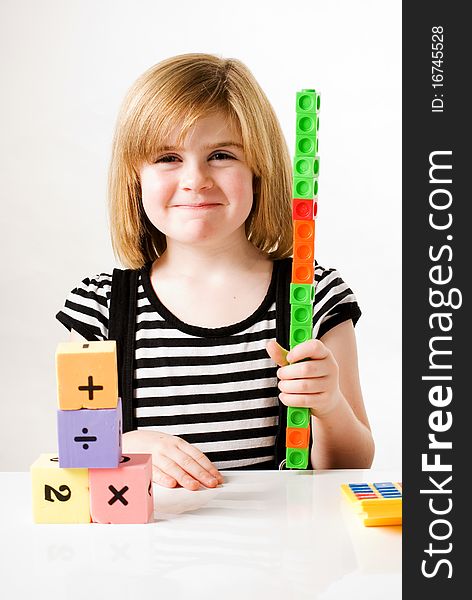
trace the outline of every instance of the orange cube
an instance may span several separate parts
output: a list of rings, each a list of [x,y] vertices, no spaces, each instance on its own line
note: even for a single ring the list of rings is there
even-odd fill
[[[78,342],[59,343],[56,352],[57,390],[59,409],[68,410],[110,408],[116,408],[118,400],[118,380],[116,346],[116,341],[98,341],[94,342]]]
[[[294,258],[292,268],[292,283],[297,283],[310,284],[314,282],[314,265],[313,261],[305,262],[299,261]]]
[[[306,428],[302,428],[286,427],[286,447],[293,448],[308,448],[310,439],[310,425]]]
[[[293,220],[294,234],[294,242],[298,241],[313,244],[315,236],[315,220]]]

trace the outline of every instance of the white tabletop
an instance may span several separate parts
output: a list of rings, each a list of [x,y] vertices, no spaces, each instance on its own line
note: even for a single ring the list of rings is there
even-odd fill
[[[111,600],[156,598],[173,600],[180,599],[268,600],[337,599],[401,599],[401,526],[365,527],[340,492],[341,483],[362,482],[401,481],[400,471],[358,470],[331,471],[224,471],[225,483],[216,489],[203,489],[193,492],[182,489],[166,489],[154,484],[155,504],[154,522],[146,525],[37,525],[32,522],[30,473],[0,473],[0,589],[3,597],[43,599]]]

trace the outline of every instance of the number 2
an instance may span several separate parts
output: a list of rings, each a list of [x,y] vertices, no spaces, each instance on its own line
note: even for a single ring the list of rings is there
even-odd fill
[[[61,485],[58,491],[51,486],[45,483],[45,500],[47,501],[54,502],[54,498],[53,500],[52,495],[53,493],[58,501],[63,502],[70,500],[71,495],[71,489],[66,485]]]

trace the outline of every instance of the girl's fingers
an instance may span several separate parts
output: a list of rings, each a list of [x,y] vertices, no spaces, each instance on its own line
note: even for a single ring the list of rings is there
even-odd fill
[[[317,360],[309,360],[291,364],[287,366],[279,368],[276,373],[277,377],[280,379],[299,379],[319,377],[327,375],[329,371],[329,366],[325,360],[315,361]]]
[[[154,465],[152,465],[153,481],[158,484],[164,487],[172,488],[177,486],[177,481],[172,477],[162,471]]]
[[[326,377],[316,377],[318,378],[302,379],[288,379],[280,380],[277,387],[283,392],[287,394],[317,394],[326,391]]]
[[[172,478],[183,487],[189,490],[195,491],[200,487],[200,483],[187,472],[176,462],[168,456],[163,456],[160,460],[158,469],[160,470],[168,476]]]
[[[223,477],[221,474],[213,464],[207,457],[207,456],[196,447],[181,439],[178,448],[183,452],[188,455],[197,463],[211,476],[218,480],[219,484],[223,482]]]
[[[289,364],[286,358],[288,351],[278,344],[275,339],[269,341],[266,345],[266,350],[271,358],[277,365],[281,366]]]
[[[204,486],[213,488],[217,486],[219,482],[218,478],[213,475],[188,453],[177,448],[176,450],[178,454],[171,456],[175,461],[184,471],[198,482],[204,485]]]
[[[313,408],[313,406],[316,402],[316,395],[306,395],[290,394],[282,393],[278,395],[281,401],[281,402],[287,406],[292,406],[300,408]]]

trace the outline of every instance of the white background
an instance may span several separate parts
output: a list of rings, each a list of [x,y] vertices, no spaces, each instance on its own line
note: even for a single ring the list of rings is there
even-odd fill
[[[68,292],[84,277],[111,271],[116,264],[109,239],[106,208],[106,177],[117,110],[128,87],[147,68],[165,58],[187,52],[207,52],[240,59],[250,68],[274,106],[292,154],[295,140],[294,97],[297,89],[314,87],[322,93],[320,120],[320,184],[316,250],[319,263],[338,268],[357,296],[363,315],[356,327],[363,392],[377,447],[374,466],[378,468],[399,467],[401,456],[401,2],[335,0],[301,2],[240,0],[236,2],[129,0],[2,0],[0,7],[0,54],[1,80],[0,115],[2,292],[0,296],[1,333],[0,470],[26,470],[41,452],[56,451],[56,401],[54,355],[57,342],[67,339],[67,331],[54,319]]]

